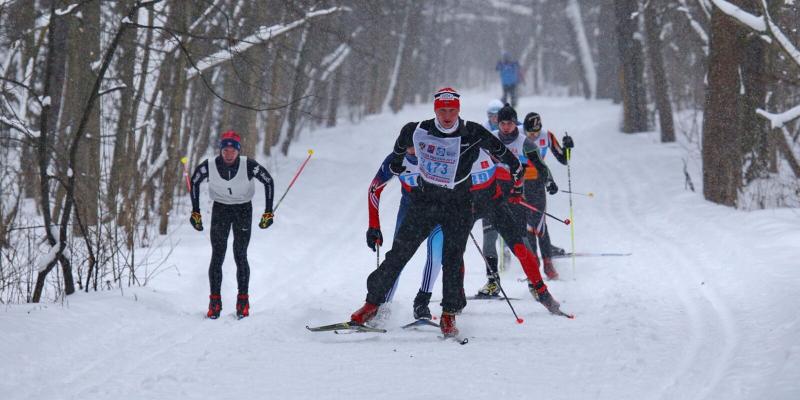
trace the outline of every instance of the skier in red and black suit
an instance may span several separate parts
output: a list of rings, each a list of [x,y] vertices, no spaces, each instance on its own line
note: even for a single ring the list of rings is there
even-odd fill
[[[209,269],[210,299],[207,317],[213,319],[218,318],[222,307],[221,297],[222,266],[225,256],[229,232],[233,229],[234,240],[233,244],[234,258],[237,268],[238,293],[236,311],[239,318],[249,316],[249,304],[248,291],[250,270],[247,258],[247,250],[251,236],[252,210],[251,200],[255,193],[254,178],[261,182],[265,189],[265,209],[259,224],[260,229],[267,229],[273,222],[273,204],[274,186],[272,178],[266,169],[254,160],[240,155],[240,137],[234,130],[223,133],[220,142],[220,154],[211,161],[205,160],[195,168],[191,181],[192,213],[190,219],[192,226],[199,231],[203,230],[200,208],[200,184],[208,178],[209,194],[213,202],[210,237],[212,246],[212,254]]]
[[[563,149],[558,140],[552,132],[542,129],[542,121],[539,114],[532,112],[526,115],[523,124],[523,128],[529,140],[537,146],[541,159],[544,159],[549,149],[558,162],[565,166],[568,162],[564,148],[574,148],[573,138],[566,134],[563,139]],[[529,240],[533,251],[536,252],[537,239],[542,257],[542,262],[546,275],[551,279],[558,279],[558,274],[552,262],[552,255],[562,255],[566,252],[562,249],[551,244],[545,214],[527,211],[527,227],[529,235]],[[533,179],[525,178],[525,200],[540,210],[546,211],[546,197],[545,190],[551,194],[556,193],[557,189],[553,187],[552,179],[549,175],[545,177],[533,177]]]
[[[363,324],[373,317],[400,273],[422,242],[436,225],[441,225],[445,240],[443,252],[443,291],[441,329],[445,336],[456,335],[455,316],[466,304],[461,269],[461,261],[473,220],[471,198],[469,191],[471,184],[470,174],[472,165],[477,159],[481,148],[487,150],[490,154],[508,164],[516,176],[521,179],[524,170],[518,160],[501,143],[479,124],[459,119],[460,103],[459,94],[451,88],[442,88],[434,96],[434,109],[436,118],[419,122],[408,123],[402,129],[394,145],[394,158],[389,166],[393,174],[401,174],[405,169],[402,164],[408,147],[415,147],[420,171],[419,190],[411,193],[412,201],[404,221],[394,238],[392,248],[381,265],[368,277],[367,284],[368,292],[365,305],[351,315],[352,323]]]

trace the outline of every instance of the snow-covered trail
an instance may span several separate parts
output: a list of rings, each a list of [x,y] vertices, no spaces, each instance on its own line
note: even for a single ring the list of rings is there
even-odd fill
[[[549,283],[553,294],[577,319],[554,318],[530,298],[517,264],[504,274],[504,286],[509,295],[524,299],[513,304],[526,322],[518,326],[504,302],[470,303],[457,322],[471,343],[463,347],[437,339],[436,331],[399,332],[399,326],[411,320],[411,303],[419,284],[425,251],[419,251],[402,276],[385,335],[310,333],[303,326],[342,321],[364,301],[366,276],[375,266],[375,255],[365,247],[367,186],[403,123],[432,116],[430,105],[411,107],[398,114],[374,116],[358,125],[306,133],[281,164],[267,163],[280,194],[310,147],[315,155],[276,215],[276,224],[264,232],[255,226],[250,247],[252,317],[237,322],[233,316],[235,285],[233,259],[229,254],[224,268],[223,317],[215,322],[203,318],[207,300],[208,230],[198,234],[188,226],[188,211],[176,213],[177,230],[168,240],[176,246],[163,271],[148,287],[70,297],[66,305],[10,305],[0,311],[0,399],[209,398],[456,398],[741,399],[800,399],[800,261],[800,215],[794,210],[742,212],[706,203],[700,194],[684,191],[680,147],[658,143],[656,134],[625,135],[618,132],[619,106],[570,98],[523,98],[519,114],[534,110],[542,113],[545,126],[561,136],[568,130],[576,142],[572,166],[573,190],[596,193],[594,198],[574,196],[577,250],[634,253],[628,257],[578,258],[574,275],[568,258],[556,262],[563,280]],[[396,181],[383,192],[381,206],[383,235],[390,238],[400,195]],[[476,291],[484,282],[482,262],[471,242],[465,255],[467,292]],[[479,121],[489,97],[479,92],[463,95],[463,116]],[[569,213],[566,193],[549,197],[550,213],[563,216]],[[569,229],[549,223],[554,244],[569,248]],[[560,187],[567,189],[566,168],[548,159]]]

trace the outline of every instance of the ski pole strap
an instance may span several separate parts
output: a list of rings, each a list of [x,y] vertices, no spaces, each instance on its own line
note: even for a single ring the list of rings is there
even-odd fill
[[[296,173],[285,191],[277,203],[273,210],[273,213],[276,212],[279,206],[288,193],[290,189],[293,185],[301,173],[313,154],[313,150],[309,149],[308,152],[308,156],[305,160],[301,165]]]

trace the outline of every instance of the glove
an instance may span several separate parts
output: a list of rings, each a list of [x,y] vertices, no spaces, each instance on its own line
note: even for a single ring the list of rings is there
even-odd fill
[[[556,184],[553,180],[549,180],[546,185],[546,189],[549,194],[552,195],[558,192],[558,188]]]
[[[566,149],[570,149],[574,148],[574,143],[572,137],[567,134],[566,133],[562,141],[563,147]]]
[[[389,165],[389,169],[391,173],[398,176],[407,170],[406,168],[403,164],[404,157],[400,157],[399,159],[392,160]]]
[[[379,228],[375,228],[369,227],[366,233],[366,239],[368,247],[375,251],[376,251],[376,245],[381,246],[383,241],[382,236],[381,230]]]
[[[509,192],[508,201],[513,204],[518,204],[523,201],[524,185],[523,187],[524,180],[520,178],[514,180],[513,185]],[[523,169],[523,175],[524,173],[524,167]]]
[[[259,223],[259,228],[264,229],[265,229],[272,225],[274,221],[273,220],[274,216],[272,212],[265,212],[264,214],[263,212],[261,219]]]
[[[190,218],[190,222],[193,228],[198,231],[202,231],[203,229],[202,220],[202,216],[200,212],[198,211],[193,211],[191,214]]]

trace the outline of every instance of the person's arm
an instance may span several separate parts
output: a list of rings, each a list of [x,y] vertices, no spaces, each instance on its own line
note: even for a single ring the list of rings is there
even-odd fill
[[[391,158],[389,165],[389,171],[393,174],[397,175],[403,172],[405,169],[402,165],[406,151],[409,147],[413,147],[413,135],[417,125],[417,122],[410,122],[403,127],[394,145],[393,152],[390,156]]]
[[[549,137],[550,141],[550,149],[554,156],[562,165],[566,165],[567,161],[565,152],[563,148],[556,137],[552,132],[548,131],[547,133]]]
[[[393,176],[392,172],[389,169],[389,165],[394,156],[391,154],[384,159],[369,187],[368,194],[369,229],[370,228],[380,229],[379,207],[380,197],[385,185],[390,181]]]
[[[543,179],[544,183],[552,180],[552,175],[549,169],[542,159],[538,146],[529,138],[526,139],[523,145],[523,149],[525,156],[529,159],[536,170],[539,178]]]
[[[200,184],[208,178],[208,160],[205,160],[197,166],[194,171],[192,175],[191,181],[190,196],[192,204],[192,212],[200,212]]]
[[[251,179],[255,178],[264,185],[265,195],[265,209],[264,213],[273,213],[274,189],[274,182],[267,169],[254,160],[248,157],[247,162],[248,179]]]

